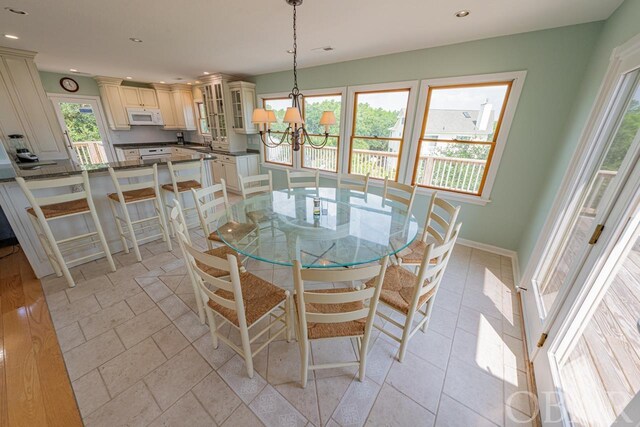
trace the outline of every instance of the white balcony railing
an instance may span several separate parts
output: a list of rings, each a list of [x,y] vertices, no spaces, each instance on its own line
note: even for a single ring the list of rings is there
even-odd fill
[[[310,148],[305,146],[303,150],[304,160],[304,167],[313,169],[317,169],[334,172],[337,171],[337,147],[332,147],[326,146],[320,149]]]
[[[104,150],[102,141],[84,141],[82,142],[75,142],[73,146],[81,165],[91,164],[98,164],[107,162]]]
[[[417,184],[427,186],[471,193],[478,193],[481,185],[487,160],[479,159],[454,158],[450,157],[434,157],[420,156],[418,166],[418,172],[416,176]]]

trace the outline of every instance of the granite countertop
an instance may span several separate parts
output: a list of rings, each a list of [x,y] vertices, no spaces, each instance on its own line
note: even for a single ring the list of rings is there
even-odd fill
[[[192,150],[203,153],[208,153],[232,156],[241,156],[253,154],[259,154],[259,150],[248,149],[246,152],[228,152],[212,149],[205,145],[191,142],[186,142],[183,144],[179,144],[176,142],[147,142],[145,143],[117,144],[113,147],[120,149],[129,149],[152,148],[164,147],[177,148],[183,148]]]
[[[173,156],[167,159],[156,159],[140,160],[120,161],[90,165],[79,165],[69,160],[57,160],[55,165],[48,164],[38,165],[38,163],[29,163],[20,164],[20,166],[33,166],[33,169],[21,169],[16,165],[10,164],[4,165],[0,165],[0,183],[5,182],[13,182],[17,176],[27,179],[41,179],[66,176],[70,175],[79,174],[85,170],[90,173],[107,172],[109,167],[116,169],[129,169],[138,168],[154,164],[165,165],[169,159],[174,163],[181,163],[195,160],[190,156]],[[216,158],[209,150],[203,158],[206,160],[211,160]]]

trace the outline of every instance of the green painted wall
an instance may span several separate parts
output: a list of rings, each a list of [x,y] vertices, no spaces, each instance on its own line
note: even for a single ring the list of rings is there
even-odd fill
[[[79,90],[75,94],[87,96],[99,96],[99,90],[96,82],[92,77],[80,76],[73,74],[68,74],[70,75],[43,71],[39,71],[40,77],[46,93],[58,93],[69,94],[59,84],[60,79],[64,77],[69,77],[75,80],[79,86]]]
[[[529,233],[531,212],[537,210],[538,199],[552,169],[560,146],[564,143],[564,129],[591,56],[604,24],[592,23],[501,37],[309,68],[298,71],[300,86],[304,89],[316,89],[342,86],[524,70],[528,72],[517,110],[491,196],[492,202],[485,206],[463,204],[461,216],[463,222],[462,237],[468,239],[512,250],[519,250],[524,233]],[[288,91],[292,83],[291,71],[256,76],[257,94]],[[422,196],[417,199],[415,213],[422,221],[426,212],[427,198]],[[279,175],[277,182],[283,182]]]
[[[597,43],[593,48],[593,54],[588,66],[585,76],[573,104],[572,111],[555,153],[550,160],[554,162],[547,173],[547,179],[538,196],[521,241],[518,251],[522,267],[526,266],[529,261],[539,234],[543,226],[563,178],[567,167],[576,148],[609,64],[609,60],[613,49],[627,41],[640,32],[640,0],[626,0],[610,17],[605,23]]]

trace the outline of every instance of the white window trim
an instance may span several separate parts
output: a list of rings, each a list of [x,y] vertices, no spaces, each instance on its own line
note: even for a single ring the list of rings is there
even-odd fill
[[[348,86],[347,101],[347,112],[345,132],[344,136],[345,142],[343,151],[340,171],[343,173],[348,173],[349,167],[349,155],[351,148],[351,138],[353,131],[353,120],[355,96],[357,92],[379,91],[409,88],[409,96],[405,118],[405,128],[403,136],[403,142],[400,155],[399,162],[398,182],[406,182],[405,179],[408,160],[408,154],[411,150],[411,146],[413,131],[413,120],[410,119],[415,116],[416,103],[419,81],[414,79],[413,81],[407,81],[375,84],[352,86]],[[382,183],[382,180],[372,179],[370,184]]]
[[[462,194],[441,189],[434,189],[419,187],[418,192],[422,194],[431,194],[435,191],[453,200],[481,205],[485,205],[491,201],[490,197],[504,150],[508,140],[508,136],[522,90],[527,72],[523,71],[508,72],[433,79],[428,79],[420,81],[420,93],[418,103],[418,108],[414,120],[413,132],[409,149],[408,157],[411,161],[405,170],[404,183],[411,184],[415,162],[418,151],[429,88],[433,86],[441,86],[496,82],[513,81],[505,109],[492,160],[487,175],[484,187],[481,195]]]
[[[345,127],[347,104],[347,87],[336,87],[334,88],[312,89],[299,90],[303,95],[312,96],[340,94],[341,98],[340,130],[339,128],[340,143],[338,149],[338,174],[341,170],[342,166],[342,152],[345,148],[344,135],[345,137]],[[261,166],[268,168],[281,169],[279,170],[296,169],[303,170],[301,156],[302,150],[293,153],[292,166],[271,163],[265,161],[264,150],[265,146],[259,138],[260,150]],[[278,93],[257,94],[257,104],[260,108],[264,108],[263,98],[287,98],[290,92],[276,92]],[[337,173],[320,170],[320,175],[330,177],[335,177]]]

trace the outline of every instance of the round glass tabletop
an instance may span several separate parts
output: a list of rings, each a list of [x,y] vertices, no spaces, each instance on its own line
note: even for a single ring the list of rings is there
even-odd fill
[[[218,233],[224,242],[239,253],[258,260],[279,265],[291,266],[294,259],[299,259],[303,267],[330,268],[370,263],[401,251],[415,239],[418,231],[418,222],[403,204],[373,194],[344,189],[322,188],[303,188],[280,190],[253,196],[228,208],[218,221]],[[314,214],[314,200],[317,196],[320,201],[320,214]]]

